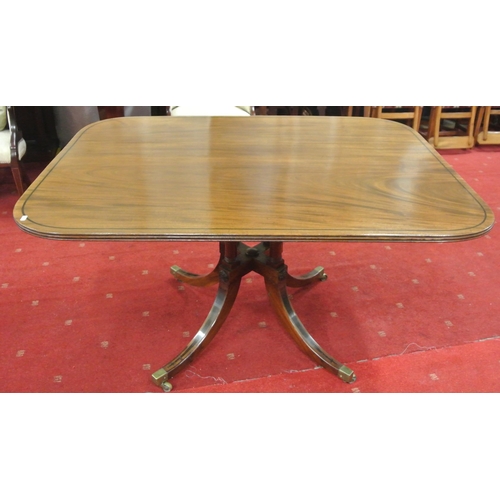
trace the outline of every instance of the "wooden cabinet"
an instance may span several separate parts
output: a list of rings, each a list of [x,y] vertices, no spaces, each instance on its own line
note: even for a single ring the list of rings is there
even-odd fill
[[[18,126],[22,132],[27,145],[27,151],[23,161],[25,163],[48,163],[53,159],[57,152],[59,142],[56,131],[53,106],[15,106],[16,115]]]

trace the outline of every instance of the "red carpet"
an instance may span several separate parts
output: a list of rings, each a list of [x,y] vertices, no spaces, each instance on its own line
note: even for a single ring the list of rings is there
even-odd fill
[[[268,303],[262,278],[254,273],[244,278],[234,309],[215,339],[192,365],[172,379],[175,392],[498,392],[500,388],[500,243],[497,226],[487,236],[466,242],[442,244],[381,244],[359,243],[285,244],[285,258],[292,273],[301,274],[320,264],[325,267],[329,280],[308,289],[291,289],[294,307],[311,334],[331,354],[355,370],[358,380],[349,386],[314,364],[296,346],[279,324]],[[0,285],[0,392],[161,392],[150,380],[151,374],[175,356],[196,333],[213,301],[216,288],[199,289],[181,285],[170,276],[169,268],[173,263],[195,272],[207,272],[217,261],[219,245],[192,243],[149,243],[65,242],[44,240],[22,233],[11,217],[16,197],[8,172],[0,185],[0,233],[2,239]],[[478,147],[471,151],[441,151],[443,156],[498,214],[500,210],[500,147]]]
[[[225,385],[211,385],[200,388],[186,390],[186,392],[217,392],[250,393],[258,392],[303,393],[313,392],[318,393],[336,392],[349,393],[399,393],[480,392],[500,392],[500,378],[498,374],[500,359],[500,339],[496,338],[465,345],[416,352],[407,356],[397,355],[351,364],[351,368],[357,373],[358,381],[353,384],[337,384],[326,370],[319,368],[295,372],[293,371],[254,380],[245,380]]]

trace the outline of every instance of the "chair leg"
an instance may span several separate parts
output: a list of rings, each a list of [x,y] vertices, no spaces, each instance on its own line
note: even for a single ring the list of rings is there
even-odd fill
[[[23,194],[24,190],[23,182],[21,173],[18,167],[13,166],[11,169],[12,173],[15,183],[18,194],[21,195]]]
[[[435,109],[435,113],[433,121],[434,146],[437,150],[438,146],[440,133],[441,123],[441,115],[442,107],[438,105]]]
[[[477,106],[472,106],[471,109],[471,114],[467,130],[469,142],[469,147],[473,147],[475,143],[475,138],[474,133],[476,114],[477,110]]]
[[[414,109],[413,128],[415,130],[418,132],[420,131],[420,127],[422,115],[422,109],[424,109],[420,106],[415,106]]]
[[[486,141],[488,136],[488,131],[489,127],[491,110],[491,106],[489,106],[485,108],[484,117],[483,134],[483,138],[485,142]]]
[[[485,107],[481,106],[480,108],[479,106],[478,114],[475,126],[474,137],[477,139],[481,130],[481,125],[483,124],[483,120],[485,111]]]
[[[31,182],[21,162],[16,161],[11,164],[11,171],[13,176],[17,191],[20,197],[24,193],[25,189],[29,186]]]

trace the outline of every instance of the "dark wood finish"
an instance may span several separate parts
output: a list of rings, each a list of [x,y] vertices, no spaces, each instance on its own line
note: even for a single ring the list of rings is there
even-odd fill
[[[44,166],[48,164],[56,155],[59,145],[59,141],[56,130],[54,112],[52,106],[16,106],[15,108],[17,121],[19,128],[23,133],[23,137],[27,144],[27,152],[23,159],[23,163],[38,163]]]
[[[326,353],[308,332],[297,316],[288,297],[287,286],[307,286],[326,279],[323,268],[319,267],[307,275],[296,277],[290,275],[282,257],[283,246],[281,242],[262,243],[252,247],[240,242],[230,242],[220,244],[220,258],[217,266],[210,275],[200,276],[181,270],[178,266],[173,266],[171,270],[176,279],[195,286],[205,286],[219,282],[219,288],[213,305],[203,325],[183,351],[171,361],[154,373],[152,377],[155,384],[167,390],[171,390],[171,385],[168,381],[205,348],[219,330],[227,317],[235,301],[243,276],[253,271],[263,276],[271,304],[283,326],[300,348],[305,353],[314,361],[346,382],[353,382],[356,378],[353,371]]]
[[[107,119],[120,117],[124,117],[124,106],[98,106],[98,110],[100,119]],[[151,116],[167,116],[167,106],[151,106]]]
[[[124,106],[98,106],[98,108],[99,116],[101,120],[122,117],[124,117]]]
[[[167,114],[167,106],[151,106],[151,115],[154,116],[166,116]]]
[[[132,117],[96,122],[81,130],[37,179],[16,207],[16,221],[26,230],[40,236],[64,239],[242,241],[326,241],[331,240],[388,241],[441,241],[467,239],[489,231],[493,222],[492,212],[422,137],[412,129],[392,121],[352,117],[253,116],[244,117]]]
[[[18,194],[21,196],[31,182],[27,174],[23,163],[20,158],[19,151],[19,143],[23,138],[23,131],[19,128],[16,113],[16,109],[12,106],[7,106],[7,121],[10,132],[10,152],[11,154],[10,163],[0,163],[0,168],[6,168],[10,169],[15,183]]]
[[[267,110],[267,114],[272,115],[290,115],[294,116],[298,115],[303,116],[309,116],[316,115],[325,116],[326,112],[327,106],[269,106],[264,108],[268,109]]]

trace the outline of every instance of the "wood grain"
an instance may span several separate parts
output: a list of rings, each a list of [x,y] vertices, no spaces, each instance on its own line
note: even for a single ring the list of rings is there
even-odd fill
[[[117,118],[94,123],[81,130],[21,197],[14,209],[15,221],[26,231],[46,238],[69,239],[222,241],[326,241],[335,240],[386,241],[441,241],[466,239],[482,235],[493,227],[493,213],[480,198],[421,136],[410,128],[395,122],[373,118],[276,116],[228,117],[159,117]]]

